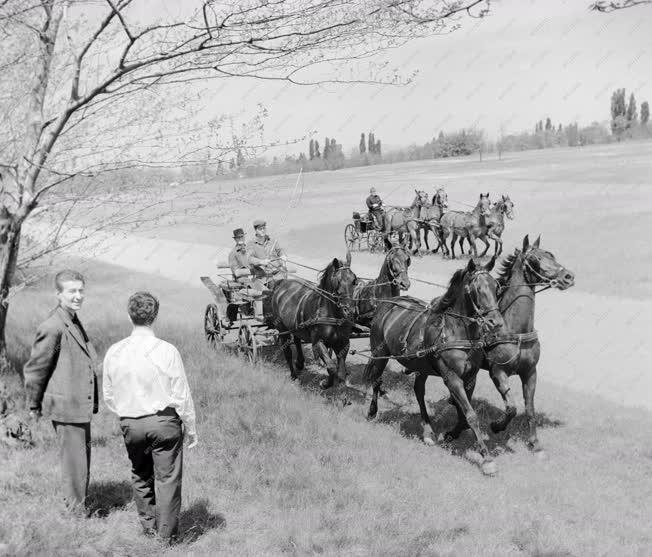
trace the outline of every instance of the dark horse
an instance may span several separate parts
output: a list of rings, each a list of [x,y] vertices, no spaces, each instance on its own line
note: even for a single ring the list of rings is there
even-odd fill
[[[420,408],[423,428],[430,427],[432,436],[432,424],[427,412],[424,399],[426,379],[430,375],[437,375],[441,377],[458,406],[458,419],[464,419],[473,429],[483,459],[482,470],[489,475],[495,473],[495,465],[482,438],[477,415],[470,403],[469,386],[474,384],[483,356],[482,349],[483,337],[504,325],[496,300],[497,283],[490,273],[495,261],[493,257],[485,267],[479,266],[471,259],[466,268],[457,270],[451,279],[446,294],[427,305],[419,299],[404,296],[387,300],[381,304],[372,321],[370,335],[371,357],[364,371],[364,378],[373,385],[373,395],[368,414],[369,419],[376,416],[378,396],[381,392],[382,374],[390,357],[407,367],[406,372],[418,372],[414,388]]]
[[[527,234],[523,240],[522,251],[517,249],[503,261],[498,282],[498,305],[505,322],[506,334],[497,336],[488,342],[481,367],[489,371],[491,378],[505,403],[506,411],[503,420],[491,423],[491,429],[495,433],[505,430],[516,413],[516,407],[510,391],[509,376],[518,375],[521,380],[529,433],[527,444],[530,449],[536,452],[541,450],[536,431],[534,402],[537,374],[537,365],[540,354],[540,344],[534,326],[535,296],[537,286],[542,286],[544,290],[553,287],[564,290],[574,285],[574,274],[558,263],[552,253],[540,249],[540,237],[530,246]]]
[[[292,337],[297,350],[296,369],[303,370],[305,362],[301,344],[301,340],[312,343],[314,356],[326,366],[329,377],[321,382],[322,388],[329,388],[339,381],[346,381],[346,367],[345,362],[349,347],[349,341],[356,311],[356,304],[353,298],[353,292],[357,282],[357,278],[350,268],[351,256],[349,252],[345,263],[336,258],[321,272],[319,284],[296,278],[282,280],[275,284],[271,297],[270,325],[279,330],[279,338],[283,343],[283,351],[293,379],[297,377],[293,363],[290,336]],[[328,349],[334,350],[337,358],[336,364],[328,354]]]
[[[407,290],[411,287],[408,275],[408,268],[412,262],[408,251],[401,247],[394,247],[387,253],[384,262],[376,279],[364,283],[360,282],[353,293],[357,303],[357,314],[356,323],[365,326],[369,326],[381,299],[382,300],[399,296],[401,290]]]

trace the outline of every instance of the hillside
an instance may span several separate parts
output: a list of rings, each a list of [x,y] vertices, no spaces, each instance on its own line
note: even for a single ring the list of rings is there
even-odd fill
[[[510,436],[493,437],[490,444],[499,468],[499,476],[487,479],[463,455],[470,443],[468,435],[448,448],[427,447],[413,437],[418,419],[407,379],[396,374],[390,382],[392,403],[384,402],[379,422],[367,423],[361,395],[345,410],[312,387],[319,372],[311,365],[299,385],[289,382],[287,369],[273,362],[253,367],[226,353],[211,351],[204,343],[201,327],[205,295],[189,285],[104,264],[87,264],[88,298],[81,317],[101,353],[114,341],[128,333],[123,304],[134,289],[149,289],[162,299],[159,335],[177,345],[184,358],[198,410],[201,445],[185,455],[183,544],[167,550],[140,536],[135,511],[129,503],[129,466],[121,437],[115,434],[114,421],[104,410],[94,422],[91,492],[96,513],[89,521],[65,518],[60,511],[56,488],[57,459],[49,423],[39,423],[37,448],[21,451],[0,450],[2,480],[0,487],[0,553],[16,555],[284,555],[646,555],[652,550],[649,520],[652,509],[652,453],[649,448],[650,412],[622,407],[599,398],[566,391],[541,379],[537,396],[541,441],[547,451],[543,460],[531,455],[522,444],[523,419],[515,419]],[[11,306],[9,327],[17,361],[24,358],[36,324],[52,305],[51,283],[44,282],[19,294]],[[432,378],[427,395],[441,430],[451,425],[455,412],[446,404],[440,380]],[[501,405],[499,398],[483,374],[475,400],[484,426]],[[354,378],[360,368],[352,365]]]

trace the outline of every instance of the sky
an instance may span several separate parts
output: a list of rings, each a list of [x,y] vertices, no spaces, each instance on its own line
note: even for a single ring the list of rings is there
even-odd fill
[[[652,16],[652,5],[636,7],[609,14],[588,11],[589,0],[493,0],[491,15],[481,20],[467,18],[462,20],[462,28],[450,34],[419,40],[385,55],[391,63],[404,69],[407,76],[415,68],[419,72],[412,84],[401,87],[382,85],[334,85],[305,87],[251,80],[232,80],[214,85],[211,102],[202,113],[210,116],[229,111],[254,111],[257,103],[263,103],[270,112],[265,128],[265,139],[286,141],[316,130],[320,144],[324,136],[335,137],[347,153],[358,144],[360,133],[372,131],[386,148],[425,143],[439,133],[473,126],[484,129],[490,139],[504,133],[533,129],[536,121],[550,117],[555,125],[576,122],[582,125],[609,120],[611,92],[622,87],[635,94],[638,108],[645,99],[652,101],[652,34],[644,21]],[[276,154],[297,153],[300,146],[276,149]]]

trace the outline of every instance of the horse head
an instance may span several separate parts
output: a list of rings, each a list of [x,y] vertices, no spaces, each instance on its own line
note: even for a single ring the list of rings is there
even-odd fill
[[[477,265],[472,258],[464,271],[463,282],[465,300],[472,311],[468,313],[478,321],[482,329],[488,332],[492,332],[504,325],[504,321],[499,309],[496,295],[498,283],[490,273],[494,266],[496,259],[495,255],[485,266]]]
[[[390,278],[392,283],[398,286],[400,290],[408,290],[410,287],[410,281],[408,275],[408,268],[411,263],[411,258],[407,250],[401,247],[394,247],[387,253],[384,265]]]
[[[522,254],[524,270],[524,275],[527,282],[532,284],[558,288],[560,290],[564,290],[569,288],[574,285],[574,274],[569,270],[557,262],[555,256],[550,252],[540,248],[540,235],[531,246],[529,243],[529,236],[525,235],[523,242],[523,247]]]
[[[491,203],[489,197],[489,193],[483,194],[481,192],[478,202],[476,206],[476,210],[478,211],[480,215],[485,216],[489,215],[491,211]]]
[[[448,206],[448,199],[447,194],[443,187],[437,189],[432,201],[432,204],[442,209],[447,208]]]
[[[514,216],[513,210],[514,204],[511,200],[508,195],[502,195],[502,199],[499,202],[500,206],[500,210],[506,215],[508,219],[513,220]]]
[[[357,277],[350,268],[351,260],[351,253],[347,252],[346,261],[341,261],[336,257],[322,273],[322,277],[320,283],[320,288],[332,294],[336,304],[342,311],[345,318],[353,318],[357,311],[357,304],[353,295],[355,286],[357,285]]]

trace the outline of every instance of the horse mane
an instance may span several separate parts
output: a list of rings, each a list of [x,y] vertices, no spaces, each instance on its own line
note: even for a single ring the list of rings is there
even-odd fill
[[[466,269],[458,269],[451,278],[449,282],[448,288],[445,294],[437,299],[437,301],[433,309],[436,312],[442,312],[447,310],[453,306],[459,295],[459,291],[464,279],[466,273]]]
[[[319,279],[319,288],[326,291],[330,291],[332,287],[332,278],[336,270],[332,261],[331,263],[319,273],[318,277]]]
[[[515,249],[514,253],[507,256],[503,262],[501,262],[501,267],[497,278],[497,282],[503,291],[508,284],[511,278],[512,272],[517,261],[521,254],[521,250]]]

